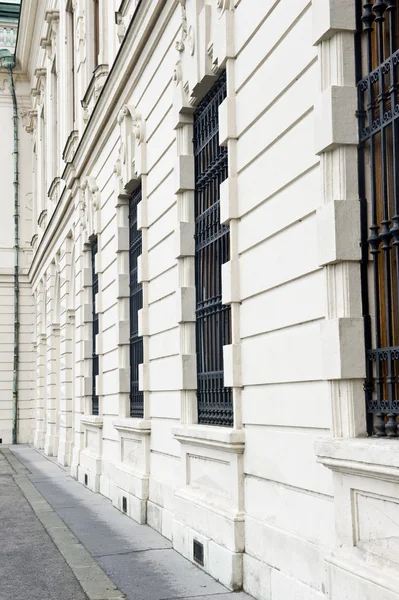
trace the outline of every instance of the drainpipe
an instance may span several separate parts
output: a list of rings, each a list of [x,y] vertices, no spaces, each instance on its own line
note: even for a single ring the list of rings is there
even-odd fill
[[[15,67],[15,56],[11,54],[8,50],[0,50],[0,66],[8,70],[9,78],[9,82],[11,95],[13,104],[14,144],[13,156],[14,158],[14,214],[14,341],[13,364],[13,399],[12,422],[12,443],[17,445],[17,427],[18,405],[18,384],[19,362],[19,330],[20,326],[19,319],[19,169],[19,150],[18,127],[18,108],[13,76],[13,70]]]

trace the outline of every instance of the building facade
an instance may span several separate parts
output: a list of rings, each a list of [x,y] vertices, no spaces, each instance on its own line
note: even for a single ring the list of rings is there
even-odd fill
[[[398,339],[399,193],[396,162],[397,147],[399,20],[396,1],[309,0],[23,0],[14,68],[20,118],[20,243],[21,309],[18,441],[29,442],[71,469],[72,475],[89,488],[110,498],[117,509],[163,533],[178,551],[234,590],[242,588],[258,600],[398,599],[399,569],[396,548],[399,540]],[[6,336],[13,335],[12,201],[10,124],[2,142],[4,203],[1,227],[2,351],[12,361]],[[0,402],[0,428],[3,444],[11,441],[9,367],[4,366]],[[0,92],[2,125],[11,114],[11,103],[5,86]]]

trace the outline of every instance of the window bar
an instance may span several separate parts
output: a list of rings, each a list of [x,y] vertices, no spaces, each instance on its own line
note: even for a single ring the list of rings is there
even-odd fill
[[[96,337],[99,332],[99,325],[98,314],[96,311],[96,296],[98,292],[98,275],[95,266],[95,260],[98,250],[98,243],[97,238],[91,243],[92,274],[92,415],[99,415],[99,400],[96,388],[96,378],[99,374],[99,359],[96,350]]]
[[[380,134],[381,150],[381,169],[382,173],[381,182],[381,189],[383,209],[383,220],[381,223],[381,231],[379,236],[382,243],[382,247],[384,259],[385,300],[386,308],[386,342],[388,347],[392,347],[393,342],[392,337],[392,311],[391,288],[391,262],[390,258],[391,247],[390,243],[391,239],[389,213],[387,181],[386,131],[385,127],[382,125]],[[384,47],[383,30],[385,18],[384,13],[387,5],[384,1],[379,0],[372,6],[376,15],[375,20],[377,27],[377,35],[378,61],[381,66],[384,61]],[[388,401],[383,400],[383,407],[388,409],[392,406],[393,398],[393,379],[391,353],[388,353],[387,360],[387,366],[388,374],[386,380],[388,391]],[[378,92],[379,111],[381,122],[385,113],[384,99],[385,99],[384,81],[385,71],[381,67],[378,71]],[[396,437],[396,422],[395,420],[394,434]]]
[[[361,162],[359,174],[364,174],[364,148],[368,149],[370,161],[369,165],[371,217],[370,234],[367,241],[372,259],[372,272],[375,315],[374,332],[374,342],[370,342],[369,336],[366,331],[367,370],[366,395],[368,412],[374,414],[372,432],[378,437],[398,437],[397,419],[399,411],[397,367],[399,359],[398,333],[399,271],[399,186],[397,169],[398,147],[397,120],[399,116],[397,70],[399,59],[395,30],[397,26],[396,0],[377,0],[364,3],[361,19],[365,36],[367,75],[358,81],[360,141],[359,158]],[[367,286],[367,263],[362,268],[363,287]],[[367,219],[367,212],[362,201],[362,220]],[[368,317],[368,300],[364,316]],[[363,306],[365,310],[365,294],[363,294]],[[365,229],[362,224],[362,241]],[[395,214],[390,219],[391,209]],[[362,183],[358,190],[365,188]]]
[[[143,392],[139,390],[139,365],[143,363],[143,338],[139,336],[138,319],[138,312],[143,306],[143,299],[142,284],[138,282],[138,266],[137,261],[142,252],[142,232],[137,229],[137,206],[142,197],[140,186],[133,193],[130,199],[129,210],[129,263],[130,285],[130,417],[139,418],[143,418],[144,414],[144,397]]]
[[[396,284],[397,288],[396,292],[397,296],[396,301],[399,302],[399,180],[396,168],[398,155],[397,121],[393,119],[392,126],[392,151],[393,157],[392,161],[394,166],[393,171],[393,187],[394,207],[395,213],[392,219],[391,235],[393,239],[392,244],[395,250]],[[390,407],[391,411],[388,415],[389,420],[387,426],[389,436],[394,437],[397,432],[396,423],[396,415],[399,411],[399,402],[396,398],[395,389],[397,392],[397,376],[394,371],[392,384],[394,388],[392,402]],[[387,10],[389,21],[389,52],[391,57],[395,54],[395,8],[395,0],[387,0]],[[398,87],[396,82],[397,66],[394,60],[392,60],[390,72],[390,90],[391,108],[392,116],[396,110],[396,92]]]
[[[194,148],[196,184],[195,191],[195,233],[196,255],[195,265],[196,287],[196,325],[198,387],[197,391],[198,405],[198,418],[200,423],[214,425],[233,426],[232,390],[223,386],[223,346],[230,343],[230,329],[226,329],[226,322],[230,322],[230,307],[222,305],[221,274],[221,265],[229,259],[228,250],[229,227],[220,224],[220,184],[227,176],[227,149],[219,145],[219,135],[218,110],[226,95],[226,74],[224,73],[198,107],[194,116]]]
[[[360,204],[361,228],[361,256],[362,308],[364,324],[364,341],[366,350],[372,347],[372,327],[370,313],[369,293],[367,284],[368,278],[369,249],[368,238],[368,205],[366,195],[366,176],[365,153],[365,144],[360,143],[358,149],[358,180]],[[371,432],[373,428],[373,409],[377,408],[377,404],[373,397],[373,390],[374,386],[373,375],[373,365],[366,355],[366,379],[364,384],[367,412],[367,431]],[[355,63],[356,69],[356,81],[361,81],[362,77],[362,28],[360,24],[356,32],[355,45],[356,59]],[[364,131],[366,127],[366,114],[364,104],[364,90],[358,85],[358,108],[359,128],[360,132]],[[363,9],[362,3],[356,3],[356,22],[362,24],[361,18]]]

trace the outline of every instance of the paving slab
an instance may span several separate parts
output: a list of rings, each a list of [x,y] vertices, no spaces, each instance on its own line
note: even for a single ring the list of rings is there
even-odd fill
[[[169,598],[201,597],[227,592],[226,588],[192,563],[173,550],[152,550],[121,555],[102,557],[98,559],[99,563],[127,596],[131,600],[163,600]]]
[[[107,498],[92,492],[69,476],[66,469],[59,466],[42,454],[27,446],[14,446],[9,448],[25,469],[29,469],[23,488],[56,544],[80,581],[91,600],[126,598],[130,600],[213,600],[252,600],[246,593],[232,593],[202,570],[172,549],[171,542],[147,525],[140,525],[116,509]],[[107,595],[99,596],[98,585],[107,587]],[[13,468],[20,470],[16,462]]]
[[[207,596],[201,596],[199,600],[251,600],[253,599],[243,592],[225,592],[227,593]],[[192,597],[178,598],[178,600],[195,600],[195,597],[191,596]],[[176,599],[170,598],[165,598],[161,600],[174,600]],[[296,599],[291,599],[294,600]]]

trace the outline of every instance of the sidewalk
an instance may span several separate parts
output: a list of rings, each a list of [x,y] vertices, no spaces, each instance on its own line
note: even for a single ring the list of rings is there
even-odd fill
[[[61,595],[58,586],[65,588],[76,584],[72,579],[76,576],[90,600],[105,600],[125,597],[129,600],[188,600],[195,598],[202,600],[252,600],[245,593],[231,593],[225,587],[173,550],[170,542],[148,526],[139,525],[114,508],[108,499],[92,492],[71,478],[68,472],[30,447],[24,446],[14,446],[2,452],[14,470],[13,474],[2,475],[0,461],[0,503],[2,498],[4,485],[12,485],[21,490],[36,512],[37,518],[30,510],[28,518],[33,522],[39,518],[47,531],[43,535],[52,537],[59,551],[52,552],[58,561],[66,560],[63,577],[72,577],[71,582],[58,579],[57,565],[38,557],[35,571],[40,569],[48,575],[54,574],[57,590],[55,596],[50,588],[47,596],[35,596],[29,592],[19,596],[14,593],[3,596],[4,590],[1,584],[0,600],[37,600],[79,600],[86,597],[81,590],[70,589],[70,595]],[[4,526],[4,514],[2,509],[0,519],[0,532]],[[12,547],[7,553],[7,560],[12,561]],[[3,573],[0,565],[0,581],[3,581]],[[8,484],[3,483],[3,477],[8,478]],[[18,526],[11,521],[10,528]],[[25,577],[25,587],[30,585]]]

